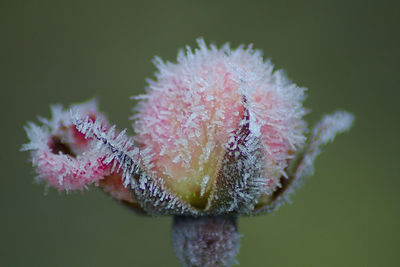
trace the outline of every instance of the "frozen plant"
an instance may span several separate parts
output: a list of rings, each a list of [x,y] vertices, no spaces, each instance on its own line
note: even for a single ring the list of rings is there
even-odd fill
[[[309,134],[303,118],[307,111],[302,104],[305,98],[305,88],[301,88],[289,81],[282,71],[274,71],[272,64],[262,59],[262,53],[251,46],[231,49],[227,43],[220,49],[213,45],[208,46],[199,38],[198,48],[193,51],[190,47],[179,51],[177,63],[164,62],[159,58],[153,60],[158,70],[155,75],[155,80],[150,80],[145,94],[134,97],[139,103],[132,118],[135,135],[129,138],[125,130],[120,132],[98,111],[96,101],[75,105],[65,110],[60,106],[53,106],[51,120],[40,118],[42,126],[31,123],[25,128],[30,142],[21,149],[31,151],[31,159],[38,175],[37,179],[61,191],[83,190],[92,185],[98,186],[117,200],[145,215],[169,215],[174,216],[172,234],[174,249],[183,266],[228,266],[236,262],[235,258],[239,248],[238,217],[244,215],[258,215],[270,213],[284,203],[305,178],[313,174],[313,162],[325,144],[333,140],[334,136],[349,129],[353,121],[353,116],[343,111],[325,116]]]

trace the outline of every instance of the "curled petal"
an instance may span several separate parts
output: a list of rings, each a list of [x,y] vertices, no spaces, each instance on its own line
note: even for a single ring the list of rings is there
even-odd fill
[[[108,168],[103,164],[101,159],[94,153],[90,144],[90,140],[85,139],[76,129],[72,123],[69,112],[63,111],[62,106],[52,106],[52,120],[40,119],[45,124],[41,127],[33,123],[28,123],[25,129],[30,142],[23,145],[21,150],[25,151],[30,150],[32,163],[39,175],[37,180],[41,181],[44,180],[50,185],[60,190],[81,190],[103,178],[108,172]],[[86,116],[104,118],[98,113],[95,100],[87,103],[79,105],[73,107]]]
[[[122,185],[121,175],[117,172],[113,171],[109,163],[105,164],[103,155],[98,152],[95,146],[97,140],[80,133],[73,123],[73,118],[69,110],[65,110],[59,104],[51,107],[52,115],[51,119],[39,118],[44,126],[39,126],[33,123],[29,123],[25,128],[30,142],[23,145],[22,150],[27,150],[31,151],[31,158],[33,165],[39,175],[38,180],[47,182],[47,184],[60,190],[82,190],[93,184],[98,185],[107,193],[115,199],[132,207],[138,208],[138,204],[132,197],[129,190]],[[86,103],[74,105],[70,108],[82,116],[95,120],[103,127],[109,129],[108,124],[104,116],[98,112],[96,101],[90,101]]]

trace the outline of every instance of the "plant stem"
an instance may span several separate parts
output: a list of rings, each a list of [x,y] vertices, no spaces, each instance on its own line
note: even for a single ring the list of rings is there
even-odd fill
[[[176,254],[183,266],[229,266],[237,262],[236,258],[239,248],[239,242],[240,234],[238,233],[237,220],[236,216],[226,215],[228,216],[204,216],[200,217],[182,216],[174,216],[173,222],[172,233],[173,246]]]

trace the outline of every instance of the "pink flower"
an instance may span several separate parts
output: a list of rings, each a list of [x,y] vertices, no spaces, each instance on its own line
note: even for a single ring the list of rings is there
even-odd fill
[[[184,265],[199,265],[203,266],[228,265],[233,262],[239,245],[236,220],[239,215],[253,215],[271,212],[288,200],[291,193],[302,183],[303,179],[313,173],[313,163],[321,148],[338,134],[349,129],[353,121],[353,115],[342,111],[324,117],[308,137],[304,117],[306,110],[303,106],[305,88],[298,87],[286,78],[282,71],[274,71],[270,62],[263,60],[261,52],[249,46],[231,49],[228,44],[219,49],[213,45],[207,47],[203,40],[198,39],[199,48],[192,51],[190,47],[179,52],[177,63],[164,62],[158,58],[154,59],[158,70],[155,81],[150,81],[145,94],[134,98],[140,101],[133,118],[134,138],[129,138],[124,131],[118,133],[98,111],[94,102],[72,106],[69,113],[58,106],[52,107],[53,117],[50,121],[40,119],[46,126],[40,127],[30,123],[26,130],[31,143],[24,145],[23,150],[31,150],[32,162],[39,175],[39,179],[60,190],[70,190],[83,189],[92,184],[100,186],[113,197],[141,212],[150,215],[175,215],[173,233],[175,251]]]

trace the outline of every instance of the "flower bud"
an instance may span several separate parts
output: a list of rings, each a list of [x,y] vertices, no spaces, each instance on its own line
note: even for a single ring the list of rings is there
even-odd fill
[[[221,201],[217,201],[217,193],[223,191],[228,179],[234,188],[227,188],[231,191],[241,190],[234,182],[245,183],[249,179],[257,180],[257,188],[251,198],[251,205],[256,203],[258,198],[269,197],[281,184],[280,178],[286,175],[285,170],[294,153],[303,146],[305,139],[305,124],[303,117],[306,111],[302,106],[305,88],[300,88],[288,81],[281,71],[273,71],[273,67],[268,61],[264,62],[260,52],[249,47],[242,47],[232,50],[226,45],[220,49],[212,45],[209,49],[202,39],[198,39],[199,48],[192,52],[191,48],[179,52],[177,63],[163,62],[158,58],[154,61],[158,69],[155,81],[150,81],[145,95],[136,98],[140,100],[134,120],[135,138],[141,149],[148,152],[145,156],[152,166],[149,170],[154,176],[162,178],[168,188],[186,202],[201,210],[213,210],[227,200],[221,197]],[[237,177],[225,177],[233,175]]]

